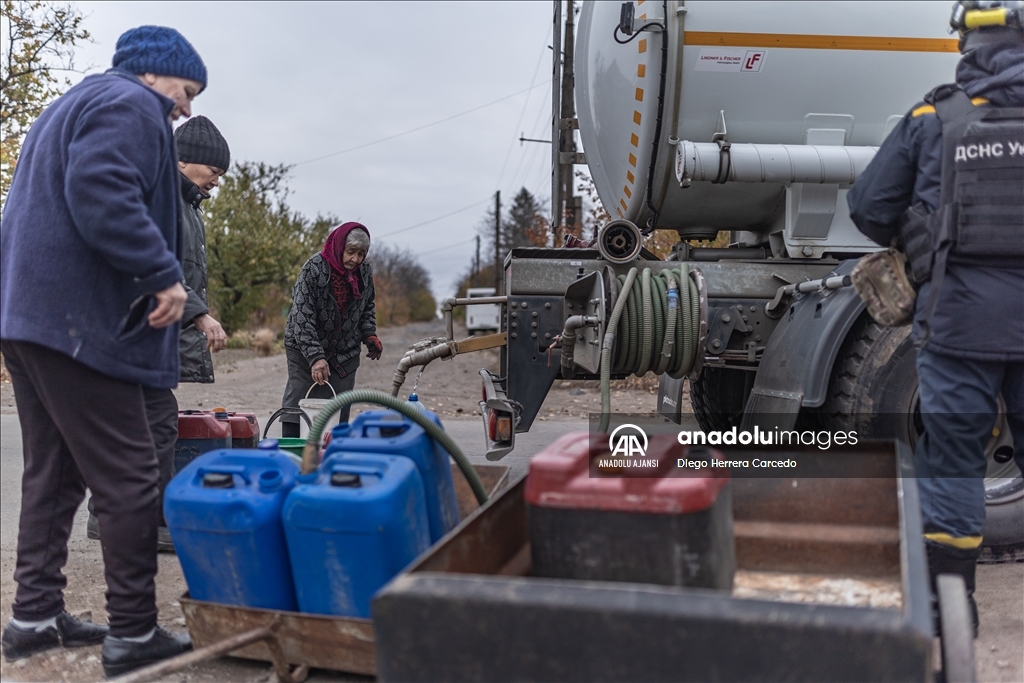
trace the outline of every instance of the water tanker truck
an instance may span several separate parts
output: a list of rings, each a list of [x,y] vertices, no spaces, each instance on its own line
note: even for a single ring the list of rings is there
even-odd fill
[[[602,227],[592,248],[516,248],[505,258],[502,330],[492,345],[501,347],[499,373],[481,371],[488,458],[498,459],[513,449],[515,433],[529,431],[554,380],[600,380],[606,394],[609,381],[653,371],[661,376],[657,410],[678,423],[686,380],[695,419],[704,431],[765,424],[784,429],[807,425],[825,429],[856,429],[862,438],[900,438],[913,445],[920,432],[914,348],[907,327],[882,327],[870,318],[848,278],[858,258],[879,248],[858,232],[849,217],[846,193],[901,117],[935,85],[951,81],[959,58],[956,39],[947,32],[950,2],[639,2],[586,2],[579,15],[575,62],[575,101],[579,120],[554,120],[556,130],[578,128],[590,174],[611,221]],[[995,558],[1019,556],[1024,545],[1024,481],[1013,462],[1011,435],[1000,417],[988,448],[986,545]],[[660,261],[642,247],[655,229],[679,235],[670,256]],[[422,345],[419,359],[459,351],[449,329],[448,344]],[[693,246],[695,242],[714,239],[724,230],[730,235],[727,248]]]

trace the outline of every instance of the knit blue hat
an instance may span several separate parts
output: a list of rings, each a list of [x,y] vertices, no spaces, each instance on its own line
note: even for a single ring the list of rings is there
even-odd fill
[[[189,42],[176,29],[157,26],[142,26],[127,31],[119,37],[112,62],[113,66],[135,74],[151,73],[161,75],[185,78],[199,82],[204,90],[207,83],[207,70],[200,56]]]

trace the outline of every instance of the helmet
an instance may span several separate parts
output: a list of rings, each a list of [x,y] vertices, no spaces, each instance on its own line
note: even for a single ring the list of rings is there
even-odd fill
[[[965,53],[982,44],[1009,42],[1024,42],[1024,0],[962,0],[954,4],[950,22],[951,29],[960,35],[960,51]]]

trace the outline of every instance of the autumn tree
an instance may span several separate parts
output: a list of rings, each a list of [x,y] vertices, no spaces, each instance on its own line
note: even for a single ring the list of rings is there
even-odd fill
[[[401,325],[411,321],[431,321],[436,315],[436,301],[431,292],[430,276],[411,251],[385,243],[371,244],[368,259],[373,267],[377,323],[381,326]]]
[[[534,246],[548,246],[550,224],[542,206],[538,201],[526,188],[522,188],[515,197],[511,205],[502,216],[496,242],[495,227],[495,208],[490,206],[477,225],[477,231],[487,245],[491,256],[490,263],[496,261],[501,262],[512,248]],[[489,266],[492,279],[489,285],[493,286],[493,266]]]
[[[49,103],[61,94],[71,83],[65,78],[58,78],[58,73],[74,71],[74,49],[80,42],[90,40],[90,35],[82,26],[83,17],[75,6],[69,3],[33,2],[3,0],[0,6],[0,33],[3,37],[0,61],[0,199],[6,198],[23,140],[31,125]]]
[[[289,304],[293,285],[304,262],[323,246],[321,238],[335,222],[330,217],[309,221],[286,206],[288,166],[273,166],[256,162],[238,162],[223,178],[217,195],[204,204],[207,237],[208,289],[210,304],[228,333],[265,321],[268,314]]]
[[[535,246],[539,247],[548,246],[550,224],[539,202],[524,186],[515,196],[503,224],[503,238],[506,251],[511,248]]]

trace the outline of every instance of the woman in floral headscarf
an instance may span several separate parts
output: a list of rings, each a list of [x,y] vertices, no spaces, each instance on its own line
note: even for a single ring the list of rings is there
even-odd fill
[[[361,223],[349,222],[336,227],[328,237],[322,251],[310,258],[303,267],[294,288],[292,305],[285,330],[285,344],[288,376],[282,407],[297,407],[300,400],[305,397],[312,383],[320,385],[329,384],[339,394],[354,388],[356,371],[360,361],[360,341],[366,345],[369,359],[378,360],[384,347],[376,335],[374,288],[371,265],[365,260],[370,244],[369,231]],[[299,437],[300,428],[298,415],[284,415],[282,419],[282,437]],[[332,393],[325,389],[317,389],[319,397],[332,397]],[[341,422],[348,422],[349,408],[341,411]]]

